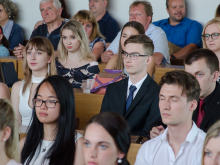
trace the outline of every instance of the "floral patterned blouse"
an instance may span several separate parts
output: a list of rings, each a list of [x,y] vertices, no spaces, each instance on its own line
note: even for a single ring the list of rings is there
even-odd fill
[[[100,37],[95,38],[94,40],[90,42],[89,46],[92,51],[94,46],[97,42],[102,42],[104,45],[104,52],[106,49],[106,43],[104,39]]]
[[[91,79],[93,79],[99,72],[100,71],[98,66],[98,62],[95,61],[87,64],[78,68],[74,68],[68,69],[70,68],[65,68],[58,60],[58,58],[56,58],[56,66],[58,75],[60,75],[68,79],[71,84],[73,88],[81,88],[82,84],[82,80]]]

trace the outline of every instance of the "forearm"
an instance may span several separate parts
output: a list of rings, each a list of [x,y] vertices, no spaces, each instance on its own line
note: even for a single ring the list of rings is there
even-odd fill
[[[182,59],[186,58],[187,55],[194,50],[198,48],[198,45],[192,43],[184,47],[175,53],[173,55],[178,59]]]
[[[156,64],[159,65],[161,64],[164,56],[162,56],[164,55],[158,52],[155,52],[153,55],[153,57],[155,61]]]
[[[152,58],[152,60],[150,64],[148,65],[147,70],[148,73],[151,77],[155,72],[155,67],[156,63],[154,58]]]

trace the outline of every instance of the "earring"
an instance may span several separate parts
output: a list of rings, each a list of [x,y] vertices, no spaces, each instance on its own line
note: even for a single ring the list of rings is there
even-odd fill
[[[9,19],[11,17],[9,14]]]
[[[4,139],[4,143],[6,140],[7,139]]]
[[[118,163],[122,163],[122,159],[118,159],[117,163],[118,161]]]
[[[49,76],[50,73],[50,64],[48,62],[48,69],[47,70]]]

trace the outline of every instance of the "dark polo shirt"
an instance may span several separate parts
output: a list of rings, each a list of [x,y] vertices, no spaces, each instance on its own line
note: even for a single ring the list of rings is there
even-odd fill
[[[62,22],[61,26],[56,29],[49,34],[48,32],[47,25],[48,24],[43,24],[39,26],[33,31],[31,36],[30,39],[34,37],[39,36],[48,38],[51,42],[53,46],[55,51],[57,50],[58,45],[60,38],[60,31],[62,27],[66,22]]]
[[[103,16],[101,20],[98,21],[99,27],[101,32],[104,37],[105,35],[106,40],[105,38],[106,43],[111,43],[117,35],[120,30],[119,26],[115,19],[110,16],[107,10],[104,16]]]

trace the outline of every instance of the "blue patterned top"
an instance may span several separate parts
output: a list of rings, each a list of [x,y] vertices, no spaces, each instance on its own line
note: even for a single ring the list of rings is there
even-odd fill
[[[66,78],[71,84],[73,88],[81,88],[82,84],[82,80],[93,79],[99,72],[100,71],[98,66],[98,62],[95,61],[87,64],[78,68],[74,68],[68,69],[70,68],[65,68],[58,60],[58,58],[56,58],[56,66],[58,75],[60,75]]]
[[[100,37],[95,38],[93,41],[91,41],[89,45],[91,50],[93,50],[94,45],[98,42],[102,42],[104,45],[104,52],[106,49],[106,43],[104,39]]]
[[[10,54],[8,49],[1,44],[0,49],[0,56],[9,56]]]

